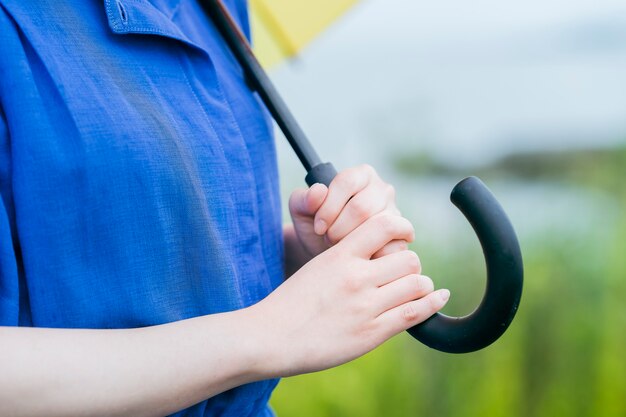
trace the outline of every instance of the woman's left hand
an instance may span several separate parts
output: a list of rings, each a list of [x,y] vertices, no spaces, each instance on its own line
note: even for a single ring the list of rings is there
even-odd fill
[[[395,204],[395,190],[391,185],[383,181],[372,167],[368,165],[361,165],[341,172],[335,177],[328,188],[321,184],[315,184],[311,188],[295,190],[290,197],[289,208],[295,233],[303,249],[310,258],[316,256],[341,240],[369,218],[384,211],[397,215],[401,215]],[[407,249],[407,243],[403,241],[392,241],[374,255],[375,258],[391,253]]]

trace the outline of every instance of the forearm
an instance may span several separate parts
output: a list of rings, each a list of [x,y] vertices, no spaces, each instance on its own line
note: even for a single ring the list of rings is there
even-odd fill
[[[200,317],[159,326],[137,329],[115,330],[87,330],[20,328],[0,327],[0,416],[21,416],[116,415],[151,416],[166,415],[194,404],[233,387],[268,377],[272,373],[260,366],[266,366],[261,349],[263,345],[253,336],[260,333],[251,322],[252,318],[247,309],[234,312]]]

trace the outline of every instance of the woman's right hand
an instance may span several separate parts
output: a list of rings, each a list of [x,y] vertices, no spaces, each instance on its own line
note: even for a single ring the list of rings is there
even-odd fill
[[[333,247],[314,258],[266,298],[249,309],[257,332],[256,340],[265,354],[258,357],[270,359],[259,365],[267,371],[267,377],[280,377],[322,370],[347,362],[370,351],[394,335],[424,321],[443,307],[449,296],[449,290],[433,291],[433,283],[428,277],[420,275],[421,267],[418,256],[414,252],[406,250],[371,259],[374,254],[393,240],[413,241],[414,235],[413,227],[404,217],[386,213],[381,213],[366,221]]]

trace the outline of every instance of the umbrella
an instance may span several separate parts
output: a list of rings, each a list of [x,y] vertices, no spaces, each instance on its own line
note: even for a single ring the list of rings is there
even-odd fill
[[[286,0],[250,0],[251,18],[254,50],[262,65],[266,68],[273,66],[284,59],[293,57],[322,31],[358,2],[358,0],[324,0],[308,1]]]
[[[482,246],[487,268],[487,287],[482,301],[475,311],[464,317],[451,317],[438,313],[422,323],[408,330],[411,335],[431,348],[450,353],[465,353],[482,349],[497,340],[506,330],[516,314],[521,297],[523,281],[523,267],[520,247],[514,230],[505,212],[489,189],[477,177],[469,177],[459,182],[452,191],[451,200],[465,216],[472,226]],[[254,55],[248,44],[220,0],[205,0],[201,2],[205,11],[214,22],[242,68],[250,84],[259,94],[308,173],[305,179],[309,185],[319,182],[328,185],[337,173],[332,164],[322,162]]]

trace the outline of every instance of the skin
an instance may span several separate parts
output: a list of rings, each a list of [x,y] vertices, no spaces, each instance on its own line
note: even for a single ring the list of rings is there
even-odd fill
[[[373,349],[391,337],[425,320],[444,306],[450,293],[446,290],[433,291],[433,282],[422,274],[419,257],[406,246],[414,237],[413,226],[397,211],[393,189],[381,180],[371,167],[362,166],[341,172],[328,188],[322,185],[295,191],[289,200],[293,224],[285,227],[286,267],[289,279],[261,302],[241,310],[139,329],[97,330],[0,327],[0,416],[162,416],[190,406],[226,390],[249,382],[322,370],[347,362]]]

